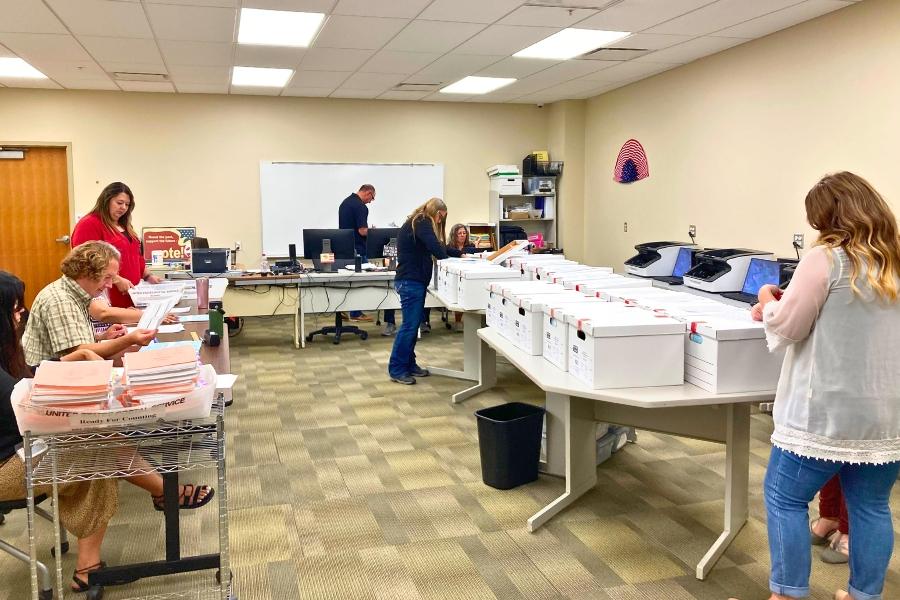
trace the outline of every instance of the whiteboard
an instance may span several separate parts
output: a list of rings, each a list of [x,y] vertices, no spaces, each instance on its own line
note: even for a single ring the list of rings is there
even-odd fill
[[[296,243],[298,256],[302,256],[302,229],[338,228],[338,209],[341,202],[363,184],[372,184],[376,191],[375,200],[367,205],[369,209],[369,224],[378,227],[400,226],[412,211],[432,197],[444,198],[443,164],[383,164],[284,162],[260,161],[260,174],[262,249],[269,256],[287,256],[289,244]]]

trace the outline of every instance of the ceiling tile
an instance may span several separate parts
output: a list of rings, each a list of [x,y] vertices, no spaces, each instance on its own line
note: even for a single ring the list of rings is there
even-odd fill
[[[79,61],[88,61],[92,59],[71,35],[16,33],[0,33],[0,42],[21,57],[29,61],[52,60],[59,60],[63,56],[66,60]]]
[[[39,0],[0,0],[0,32],[39,33],[53,33],[66,34],[67,30],[54,14]]]
[[[92,80],[90,79],[98,80],[107,79],[106,72],[97,64],[94,61],[89,60],[85,61],[42,61],[31,64],[36,68],[49,77],[58,80],[64,79],[69,80],[77,79]]]
[[[355,71],[370,57],[374,54],[374,50],[344,49],[326,49],[313,47],[307,50],[299,67],[304,70],[347,71]]]
[[[159,73],[166,74],[167,70],[163,64],[154,64],[112,61],[99,61],[102,68],[109,73],[121,72],[138,73]]]
[[[228,84],[176,84],[177,92],[182,93],[217,94],[228,94]]]
[[[230,82],[231,70],[229,67],[221,66],[197,66],[169,65],[169,75],[177,86],[183,84],[209,84],[226,85]]]
[[[806,2],[763,16],[723,30],[717,31],[716,35],[731,37],[754,38],[762,37],[780,30],[836,10],[850,6],[847,2],[836,0],[807,0]]]
[[[282,96],[303,97],[327,97],[334,91],[334,87],[290,87],[284,89],[281,94]]]
[[[71,79],[61,78],[56,80],[60,85],[67,89],[94,90],[121,91],[110,79]]]
[[[454,54],[448,54],[443,56],[423,69],[415,73],[414,77],[408,79],[414,81],[448,83],[476,73],[481,69],[503,59],[503,56]]]
[[[314,48],[379,49],[395,36],[409,21],[404,19],[351,16],[333,15],[327,19],[326,23],[314,42]]]
[[[301,12],[317,12],[327,14],[331,13],[338,0],[243,0],[242,4],[240,0],[237,3],[245,8],[251,8],[271,10],[279,10]]]
[[[160,40],[159,46],[167,64],[191,64],[199,66],[229,66],[233,64],[233,55],[236,44],[228,42],[199,42]]]
[[[238,44],[236,48],[234,64],[244,66],[294,69],[299,65],[306,50],[305,48],[242,45]]]
[[[340,88],[334,92],[329,96],[335,98],[361,98],[372,99],[379,95],[379,90],[365,90],[346,88]]]
[[[28,79],[6,78],[0,78],[0,83],[7,87],[14,88],[29,88],[52,89],[64,89],[59,84],[49,79]]]
[[[293,88],[299,87],[306,88],[328,88],[332,90],[342,84],[352,73],[348,72],[314,71],[307,71],[303,70],[295,73],[288,87]]]
[[[550,27],[532,27],[497,25],[491,25],[455,49],[453,53],[470,54],[499,55],[509,56],[561,30],[560,28]]]
[[[602,84],[620,81],[631,80],[642,77],[647,77],[680,66],[677,64],[628,61],[596,72],[583,77],[582,80],[597,82]]]
[[[400,32],[387,44],[386,49],[400,51],[445,53],[475,35],[485,27],[481,24],[415,20]]]
[[[175,93],[175,90],[173,86],[170,82],[147,82],[125,81],[117,81],[118,86],[125,91],[144,92]]]
[[[497,77],[505,77],[524,78],[544,70],[559,63],[559,61],[527,58],[512,57],[508,57],[481,70],[478,75]]]
[[[277,96],[281,94],[283,88],[271,87],[257,87],[231,86],[230,93],[234,95],[245,95],[268,96]]]
[[[398,91],[388,91],[378,96],[378,99],[383,100],[419,100],[430,94],[431,92]]]
[[[535,74],[532,78],[539,78],[551,82],[562,82],[582,77],[623,64],[623,63],[616,61],[584,60],[569,60],[550,67],[545,70]]]
[[[687,35],[705,35],[784,8],[798,3],[798,0],[755,0],[751,2],[744,0],[719,0],[719,1],[651,28],[647,32]]]
[[[609,46],[611,48],[637,48],[655,50],[666,48],[691,39],[695,36],[681,35],[636,33],[624,39]]]
[[[570,27],[581,21],[594,15],[598,11],[591,9],[585,9],[541,6],[522,6],[504,18],[500,20],[498,24],[507,25]]]
[[[213,7],[240,8],[241,4],[241,0],[143,0],[147,4],[174,4],[190,6]]]
[[[412,74],[438,59],[441,55],[436,53],[402,52],[387,50],[382,50],[376,54],[358,70],[362,72]]]
[[[445,94],[438,92],[436,92],[422,99],[423,101],[444,102],[463,102],[472,96],[466,96],[455,94]]]
[[[204,42],[234,42],[237,10],[228,8],[177,6],[169,5],[151,4],[146,6],[157,39],[164,40],[199,41]]]
[[[8,58],[13,57],[17,57],[17,55],[13,52],[5,47],[1,45],[0,46],[0,57]]]
[[[740,38],[716,37],[709,36],[696,38],[686,42],[633,59],[631,62],[686,63],[705,56],[716,53],[743,43],[748,40]]]
[[[51,7],[72,33],[79,35],[114,35],[118,37],[152,39],[153,35],[142,6],[138,3],[134,3],[105,0],[80,0],[76,3],[69,0],[47,0]]]
[[[579,23],[577,27],[582,28],[638,32],[669,20],[714,2],[716,0],[624,0]]]
[[[404,79],[404,75],[394,74],[368,73],[356,73],[348,77],[342,86],[354,90],[369,90],[384,91],[400,82]]]
[[[333,11],[334,14],[339,15],[383,17],[412,18],[419,14],[423,8],[428,5],[431,0],[339,0]]]
[[[139,39],[111,37],[87,36],[79,36],[79,40],[91,55],[98,61],[118,61],[124,59],[136,62],[147,63],[161,63],[162,59],[155,41],[151,39]]]
[[[461,22],[482,23],[486,24],[494,22],[503,17],[522,5],[523,0],[435,0],[417,17],[420,19]]]

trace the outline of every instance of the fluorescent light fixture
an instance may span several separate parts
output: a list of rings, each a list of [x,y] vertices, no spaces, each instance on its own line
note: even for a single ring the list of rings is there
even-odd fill
[[[612,31],[568,28],[550,36],[514,54],[513,57],[545,59],[567,60],[594,50],[601,47],[607,46],[629,36],[631,32]]]
[[[441,89],[440,93],[457,94],[485,94],[515,82],[516,78],[481,77],[477,76],[468,76],[460,80]]]
[[[308,47],[323,23],[325,17],[324,13],[299,12],[242,8],[241,13],[238,40],[238,44],[297,47]]]
[[[232,85],[237,86],[264,87],[284,87],[292,75],[294,70],[288,69],[250,67],[238,66],[233,67],[232,81]]]
[[[20,58],[13,58],[5,57],[0,59],[0,77],[7,78],[48,79],[45,75]]]

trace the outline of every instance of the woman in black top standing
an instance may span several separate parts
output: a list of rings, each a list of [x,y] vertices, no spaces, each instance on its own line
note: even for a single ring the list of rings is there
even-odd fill
[[[398,250],[398,265],[395,281],[395,289],[400,297],[403,320],[396,334],[388,369],[392,381],[408,385],[416,383],[416,377],[428,376],[429,372],[417,365],[414,352],[417,339],[417,329],[422,320],[427,288],[433,272],[433,261],[451,256],[461,256],[461,251],[444,247],[447,210],[445,203],[440,198],[431,198],[410,215],[400,229],[397,242]]]
[[[15,446],[22,442],[11,403],[12,390],[19,379],[31,377],[30,369],[26,365],[20,341],[21,317],[24,312],[24,283],[13,275],[0,270],[0,500],[14,500],[26,497],[25,480],[25,466],[15,453]],[[59,505],[60,519],[64,527],[78,538],[78,554],[72,587],[73,591],[88,591],[87,574],[100,567],[100,548],[108,523],[118,507],[117,482],[113,479],[98,479],[87,481],[68,483],[59,485]],[[79,350],[65,356],[60,360],[101,360],[98,355],[89,350]],[[50,493],[50,486],[36,486],[35,495]]]

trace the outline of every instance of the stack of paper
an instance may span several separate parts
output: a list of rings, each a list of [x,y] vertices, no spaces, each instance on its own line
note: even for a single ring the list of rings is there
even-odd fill
[[[138,324],[138,328],[144,329],[155,330],[159,328],[161,323],[169,312],[178,303],[179,298],[175,296],[171,296],[148,302],[143,312],[141,318]]]
[[[38,368],[33,382],[30,400],[32,404],[47,406],[59,405],[69,408],[77,407],[90,408],[105,408],[110,388],[113,366],[113,361],[94,361],[72,362],[43,361]]]
[[[146,282],[141,283],[129,289],[129,294],[136,306],[146,306],[149,302],[175,296],[177,302],[181,299],[185,288],[185,282],[170,282],[155,284],[150,284]]]
[[[126,353],[123,357],[127,389],[126,396],[131,403],[155,404],[172,400],[191,392],[196,386],[199,372],[197,352],[190,346],[173,346],[170,347],[133,353]]]

